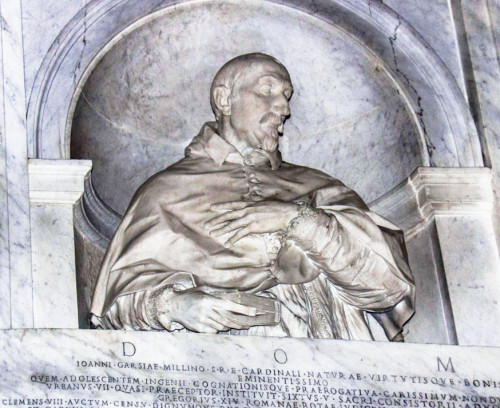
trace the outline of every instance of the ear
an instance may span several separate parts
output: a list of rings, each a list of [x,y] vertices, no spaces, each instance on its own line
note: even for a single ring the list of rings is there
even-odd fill
[[[214,100],[216,105],[219,110],[223,115],[228,116],[231,114],[230,91],[225,85],[220,85],[215,88],[213,92]]]

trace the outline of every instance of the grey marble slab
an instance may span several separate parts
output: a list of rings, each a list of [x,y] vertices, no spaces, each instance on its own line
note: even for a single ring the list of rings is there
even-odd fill
[[[90,406],[162,408],[201,407],[227,408],[232,407],[347,408],[396,407],[494,408],[500,406],[500,348],[491,348],[295,339],[113,331],[65,330],[18,330],[0,332],[0,349],[4,359],[0,376],[0,406],[84,407]]]
[[[3,306],[0,310],[0,328],[10,328],[10,281],[9,254],[9,229],[7,228],[9,219],[8,211],[0,211],[0,296],[3,301]],[[7,167],[6,150],[7,149],[5,138],[0,138],[0,208],[4,209],[8,209]],[[4,95],[0,91],[0,116],[4,118]],[[0,134],[5,134],[5,124],[3,120],[0,120]],[[3,66],[3,53],[0,53],[0,66]],[[0,83],[3,83],[3,73],[0,69]]]
[[[498,273],[500,267],[493,230],[490,216],[463,217],[457,216],[437,216],[436,220],[446,273],[447,286],[452,304],[459,344],[477,344],[481,338],[481,344],[488,345],[500,345],[500,327],[498,323],[500,317],[500,308],[498,297],[500,290],[500,277]],[[490,325],[492,321],[498,324]]]

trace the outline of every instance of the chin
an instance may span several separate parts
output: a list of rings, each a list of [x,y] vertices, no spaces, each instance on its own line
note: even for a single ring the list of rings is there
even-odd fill
[[[273,136],[267,135],[262,140],[260,144],[262,149],[268,152],[274,152],[277,148],[279,139]]]
[[[276,150],[278,146],[278,142],[276,140],[275,142],[269,143],[263,143],[262,145],[262,149],[266,151],[271,153],[275,151]]]

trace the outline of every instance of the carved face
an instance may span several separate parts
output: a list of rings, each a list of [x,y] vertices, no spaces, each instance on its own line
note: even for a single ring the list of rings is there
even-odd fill
[[[271,152],[277,148],[279,135],[283,133],[283,122],[290,113],[289,102],[293,89],[288,73],[279,65],[271,61],[265,61],[258,64],[253,64],[251,68],[243,72],[231,94],[231,107],[230,120],[231,126],[236,132],[241,140],[245,140],[250,146],[259,148]]]

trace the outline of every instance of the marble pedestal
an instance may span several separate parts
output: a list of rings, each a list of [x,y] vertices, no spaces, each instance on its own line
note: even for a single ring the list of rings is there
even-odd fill
[[[15,330],[0,332],[0,349],[5,358],[0,376],[0,406],[75,407],[218,408],[277,407],[288,408],[369,408],[394,407],[456,408],[498,408],[500,404],[500,368],[494,362],[500,360],[500,348],[396,344],[368,342],[271,338],[140,332],[67,330]]]

